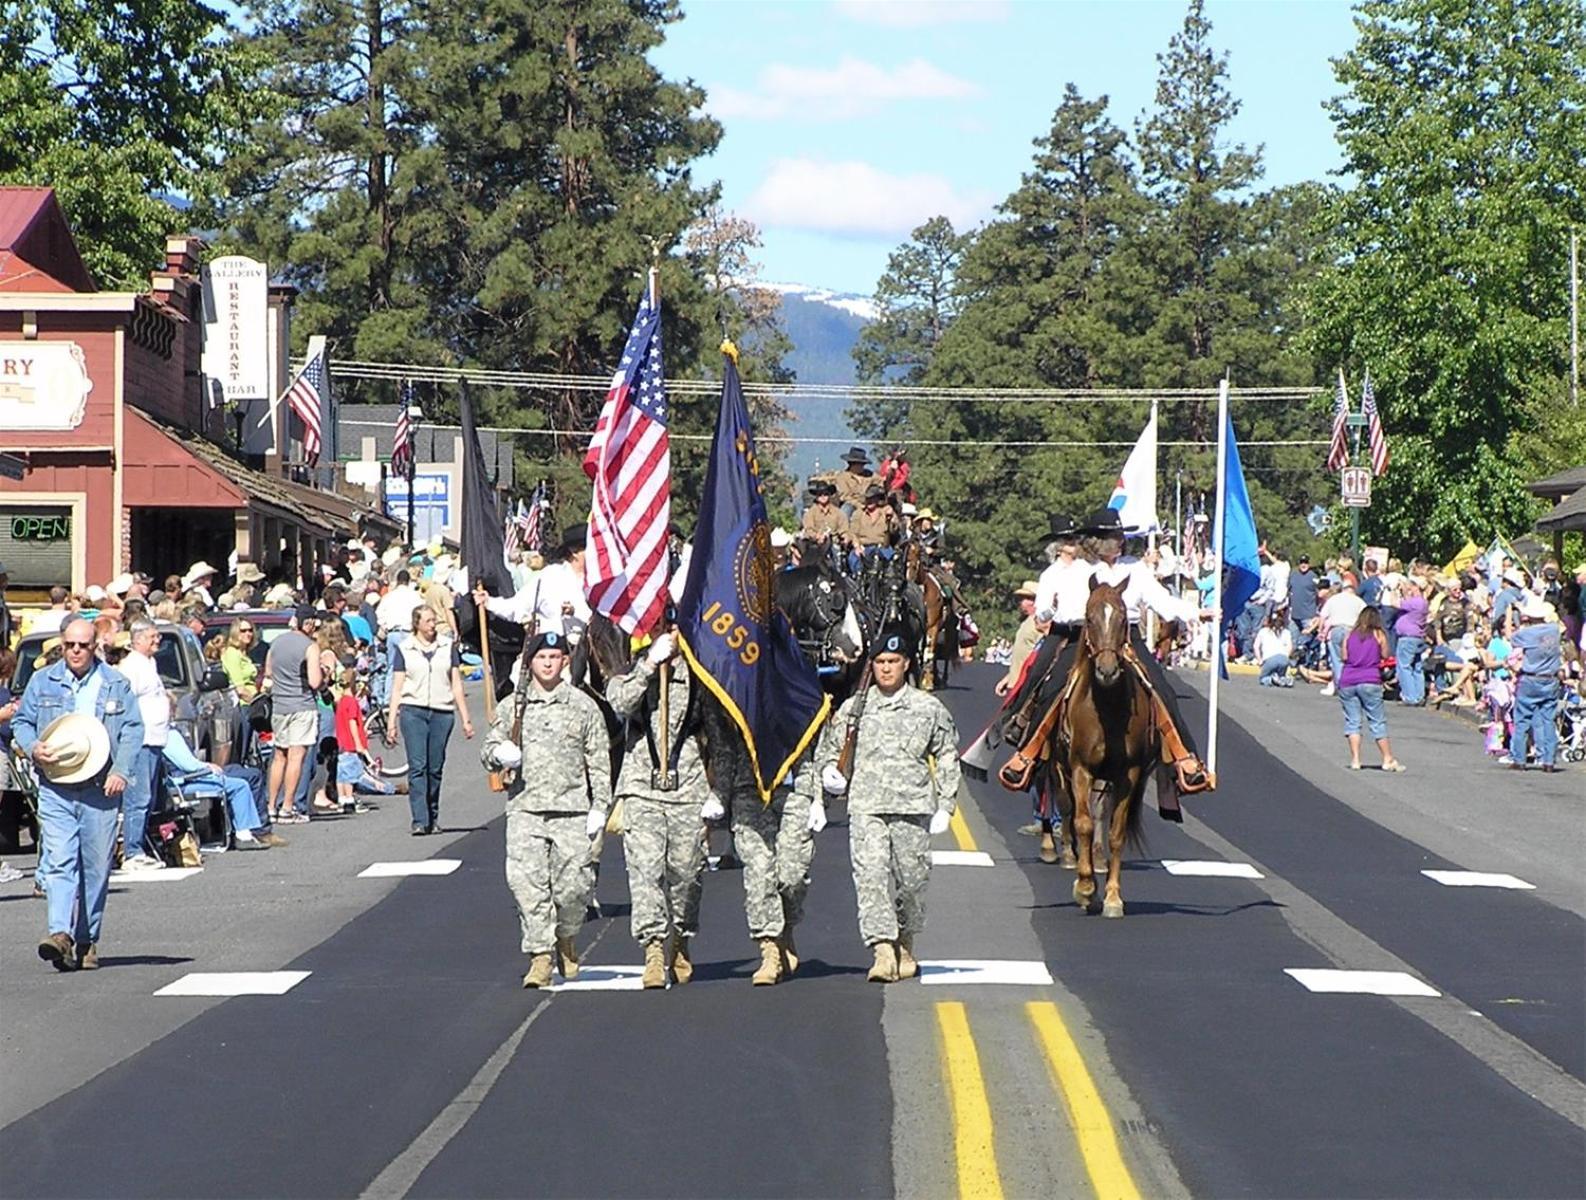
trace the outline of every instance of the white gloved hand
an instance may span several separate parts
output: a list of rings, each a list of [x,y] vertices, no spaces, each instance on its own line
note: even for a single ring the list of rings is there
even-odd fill
[[[809,817],[809,829],[814,833],[819,833],[826,827],[827,823],[826,809],[824,804],[819,798],[811,802]]]
[[[848,786],[848,781],[838,769],[835,764],[828,764],[822,769],[821,778],[823,788],[827,793],[840,794],[846,791]]]
[[[520,747],[509,742],[504,742],[493,748],[492,757],[498,768],[507,769],[519,766],[524,759]]]
[[[948,811],[938,810],[931,815],[928,832],[932,835],[938,835],[947,831],[951,821],[951,815]]]
[[[701,806],[701,818],[708,822],[722,819],[726,814],[725,807],[717,796],[711,795],[704,800]]]
[[[676,639],[673,633],[663,633],[652,641],[646,653],[646,661],[653,666],[658,666],[672,658],[676,651]]]
[[[593,840],[605,827],[607,820],[606,814],[597,809],[592,809],[586,819],[586,834]]]

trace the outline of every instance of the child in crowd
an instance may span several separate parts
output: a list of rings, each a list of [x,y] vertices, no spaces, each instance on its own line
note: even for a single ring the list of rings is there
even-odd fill
[[[363,689],[355,667],[347,666],[340,670],[335,708],[335,724],[338,753],[336,777],[338,797],[344,813],[367,812],[372,806],[358,799],[359,794],[389,795],[406,790],[405,782],[395,786],[381,779],[370,756],[368,736],[364,716]]]

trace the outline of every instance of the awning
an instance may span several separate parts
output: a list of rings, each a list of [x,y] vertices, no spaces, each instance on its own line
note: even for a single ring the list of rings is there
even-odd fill
[[[1583,486],[1558,504],[1538,521],[1536,527],[1540,532],[1557,533],[1572,531],[1586,531],[1586,486]]]

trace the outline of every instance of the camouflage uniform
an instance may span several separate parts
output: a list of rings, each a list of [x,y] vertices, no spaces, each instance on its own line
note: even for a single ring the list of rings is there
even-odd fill
[[[626,750],[615,793],[624,802],[624,851],[628,873],[633,937],[642,945],[664,939],[671,932],[690,938],[697,930],[702,874],[706,863],[700,808],[710,792],[696,737],[689,736],[678,759],[678,788],[667,792],[652,786],[652,761],[642,722],[648,722],[657,752],[662,744],[659,702],[659,668],[641,658],[627,674],[611,679],[606,688],[607,698],[618,715],[627,719]],[[685,660],[673,660],[669,696],[670,745],[676,745],[685,718],[692,680]]]
[[[581,925],[595,884],[591,842],[585,826],[590,809],[606,813],[612,804],[609,733],[596,702],[563,680],[548,693],[531,680],[525,683],[523,718],[519,746],[524,757],[506,802],[506,877],[519,911],[523,951],[530,954],[552,953],[556,937],[574,937]],[[518,696],[510,694],[499,703],[480,754],[487,767],[493,765],[495,749],[510,740]]]
[[[868,945],[915,937],[923,930],[925,889],[929,871],[929,819],[935,811],[953,812],[959,783],[956,728],[946,707],[933,697],[907,684],[888,697],[871,686],[859,729],[848,793],[850,849],[862,940]],[[837,763],[857,697],[850,697],[826,727],[816,757],[815,771]]]
[[[809,826],[810,809],[818,784],[808,756],[776,790],[769,805],[761,801],[750,762],[745,754],[737,761],[723,803],[730,812],[734,846],[742,863],[746,914],[751,937],[757,941],[779,938],[801,921],[814,847],[814,835]]]

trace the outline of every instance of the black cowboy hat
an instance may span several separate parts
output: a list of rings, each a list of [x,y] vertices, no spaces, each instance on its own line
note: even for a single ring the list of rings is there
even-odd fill
[[[1117,510],[1108,507],[1094,511],[1087,518],[1079,532],[1085,535],[1096,536],[1116,535],[1122,537],[1125,531]]]
[[[866,488],[864,495],[864,500],[868,502],[872,499],[881,500],[885,501],[887,494],[885,487],[879,484],[872,484]]]
[[[862,449],[856,446],[851,448],[841,459],[848,463],[861,463],[868,464],[869,461],[868,454]]]
[[[1049,527],[1047,540],[1076,537],[1081,531],[1075,520],[1071,515],[1064,513],[1053,513],[1048,516]]]
[[[908,631],[903,625],[895,623],[884,628],[870,649],[870,657],[874,658],[882,653],[897,653],[910,660],[914,658],[915,648]]]
[[[582,550],[586,547],[587,528],[585,524],[565,527],[562,536],[561,547],[570,551]]]
[[[808,491],[811,496],[832,495],[836,493],[836,486],[828,480],[812,480],[808,486]]]

